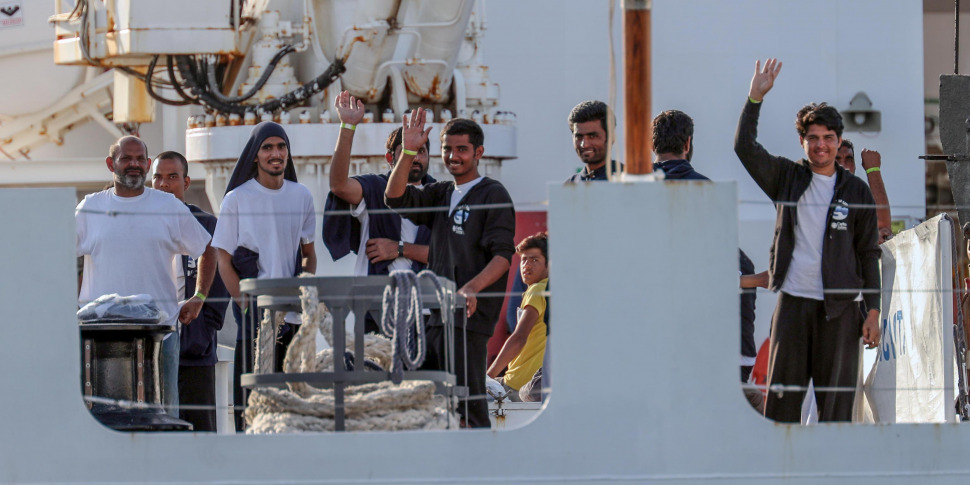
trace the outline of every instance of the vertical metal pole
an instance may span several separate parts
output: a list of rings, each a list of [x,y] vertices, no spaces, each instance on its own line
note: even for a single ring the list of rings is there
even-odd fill
[[[954,74],[959,74],[959,44],[960,36],[959,32],[960,16],[960,0],[955,0],[955,13],[954,17],[955,25],[954,50]]]
[[[334,381],[333,385],[335,410],[334,419],[334,431],[345,431],[345,410],[344,405],[347,374],[344,358],[346,347],[346,337],[345,333],[346,319],[350,310],[345,302],[332,308],[333,322],[332,332],[333,348],[333,363]],[[363,363],[362,357],[359,362]]]
[[[622,0],[623,14],[624,58],[623,62],[624,80],[624,115],[625,161],[627,173],[635,175],[652,173],[651,84],[651,44],[650,13],[653,0]]]

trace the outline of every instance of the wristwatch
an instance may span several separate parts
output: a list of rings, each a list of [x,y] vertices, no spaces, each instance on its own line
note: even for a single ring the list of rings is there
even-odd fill
[[[399,241],[398,250],[398,257],[404,258],[404,247],[405,243],[403,241]]]

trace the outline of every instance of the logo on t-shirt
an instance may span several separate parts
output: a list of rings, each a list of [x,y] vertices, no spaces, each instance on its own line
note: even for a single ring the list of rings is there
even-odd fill
[[[844,200],[840,199],[834,203],[832,214],[832,221],[830,227],[835,230],[844,231],[848,230],[848,225],[845,221],[849,214],[849,208],[847,203]]]
[[[194,258],[190,256],[187,259],[187,263],[186,278],[197,278],[198,271],[197,266],[197,258]]]
[[[453,223],[454,223],[452,228],[453,232],[460,235],[464,235],[464,223],[468,220],[470,213],[470,209],[468,205],[463,205],[456,208],[453,217]]]
[[[841,221],[845,220],[848,216],[849,212],[849,208],[847,203],[844,200],[840,199],[835,202],[832,215],[832,220],[837,221]]]

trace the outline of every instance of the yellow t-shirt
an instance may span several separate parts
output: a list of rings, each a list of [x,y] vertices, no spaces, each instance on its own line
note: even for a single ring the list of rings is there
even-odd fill
[[[546,290],[548,279],[544,279],[539,282],[529,286],[524,294],[520,308],[524,310],[527,306],[531,306],[539,313],[539,317],[529,334],[525,345],[517,356],[512,360],[504,377],[504,383],[513,389],[517,390],[530,381],[538,369],[542,367],[546,343],[546,325],[545,321],[546,301],[543,294]]]

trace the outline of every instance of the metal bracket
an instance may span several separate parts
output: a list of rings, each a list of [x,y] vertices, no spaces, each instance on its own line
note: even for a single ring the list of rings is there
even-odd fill
[[[917,158],[927,161],[942,161],[963,162],[970,161],[970,155],[955,155],[936,154],[932,155],[922,155]]]

